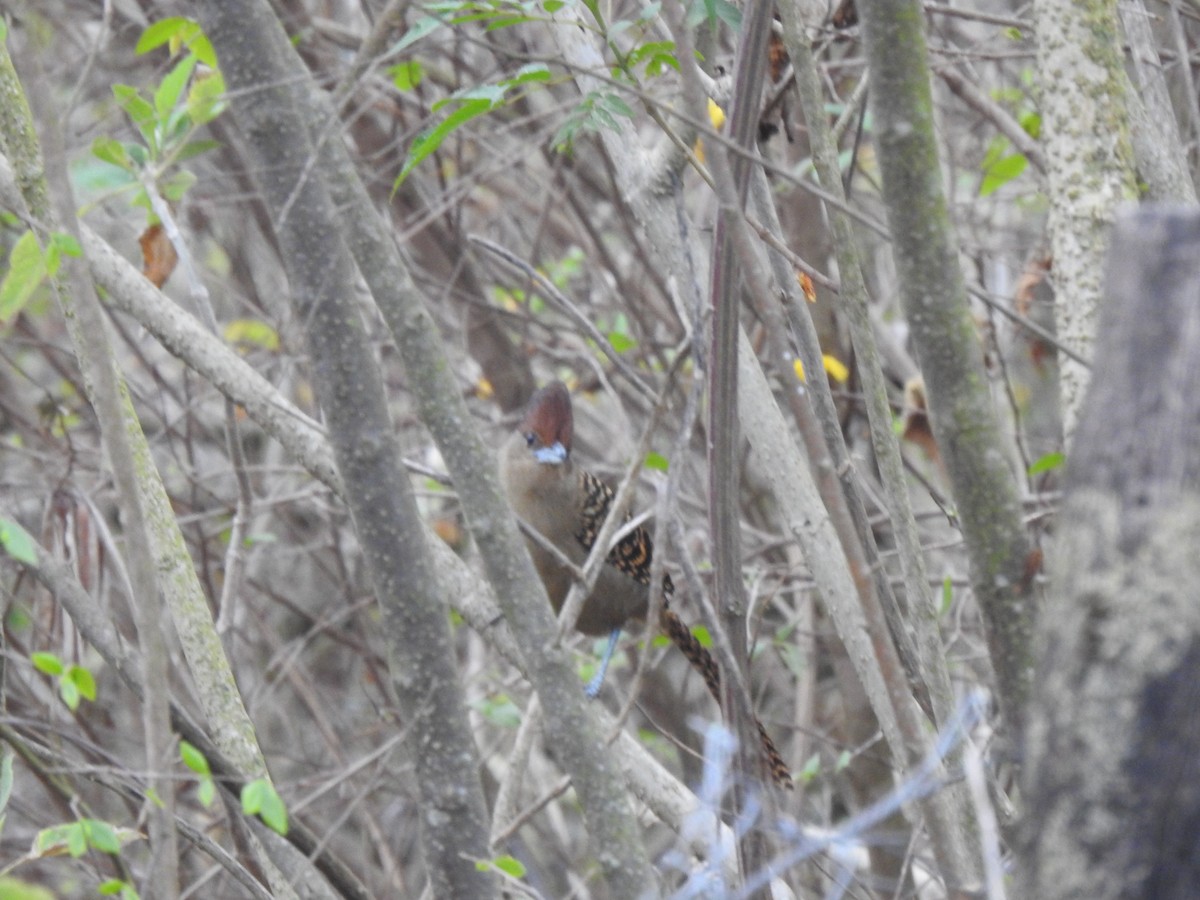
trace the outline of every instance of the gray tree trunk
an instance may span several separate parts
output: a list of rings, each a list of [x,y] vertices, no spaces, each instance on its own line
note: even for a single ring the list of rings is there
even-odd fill
[[[1114,233],[1092,385],[1082,408],[1067,475],[1067,499],[1058,531],[1060,544],[1053,591],[1044,613],[1036,694],[1028,715],[1025,794],[1029,799],[1022,844],[1023,896],[1046,898],[1192,898],[1200,896],[1200,605],[1197,601],[1200,566],[1200,394],[1194,389],[1200,372],[1200,213],[1190,207],[1141,210],[1121,219]]]

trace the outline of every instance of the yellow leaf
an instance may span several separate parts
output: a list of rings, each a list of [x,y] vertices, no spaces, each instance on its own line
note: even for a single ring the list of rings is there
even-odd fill
[[[699,163],[704,164],[705,162],[705,154],[702,140],[698,138],[695,142],[693,149],[693,151]]]
[[[846,365],[835,357],[829,354],[823,354],[823,365],[826,372],[836,381],[840,383],[845,383],[849,377],[849,371]]]
[[[836,381],[844,384],[849,378],[849,371],[846,365],[832,355],[823,353],[822,362],[826,373]],[[795,374],[800,381],[807,381],[802,361],[798,358],[793,363]]]

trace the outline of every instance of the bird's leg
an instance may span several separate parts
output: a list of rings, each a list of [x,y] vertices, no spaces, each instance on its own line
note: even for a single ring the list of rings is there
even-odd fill
[[[612,630],[605,650],[600,662],[598,670],[586,687],[585,692],[589,698],[594,699],[599,693],[603,684],[607,670],[616,647],[622,629],[618,627]]]

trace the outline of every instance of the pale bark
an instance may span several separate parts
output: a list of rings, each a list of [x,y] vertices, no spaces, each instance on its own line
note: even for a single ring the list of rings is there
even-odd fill
[[[1058,340],[1085,360],[1093,359],[1097,312],[1103,291],[1102,274],[1108,232],[1119,204],[1137,197],[1125,97],[1125,84],[1115,0],[1038,0],[1033,4],[1043,141],[1047,161],[1046,188],[1050,205],[1049,224],[1056,305],[1056,333]],[[1069,443],[1089,376],[1089,367],[1066,355],[1060,359],[1060,385],[1064,430]]]

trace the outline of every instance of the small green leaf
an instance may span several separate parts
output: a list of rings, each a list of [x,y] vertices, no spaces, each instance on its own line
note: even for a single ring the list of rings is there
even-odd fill
[[[394,55],[442,26],[442,21],[436,17],[428,16],[419,20],[388,51],[388,56]]]
[[[156,90],[154,96],[154,108],[159,118],[164,119],[174,110],[198,61],[195,56],[189,55],[179,62],[163,79]]]
[[[95,140],[92,145],[91,150],[92,154],[99,159],[126,171],[132,171],[134,167],[128,152],[122,143],[112,138],[102,137]]]
[[[850,763],[852,759],[851,752],[848,750],[843,750],[838,757],[835,764],[835,772],[840,772],[846,768]]]
[[[73,663],[67,670],[63,677],[74,685],[80,696],[91,702],[95,702],[97,691],[94,676],[87,668]]]
[[[36,564],[37,560],[36,545],[32,537],[17,522],[0,517],[0,547],[16,561],[31,565]]]
[[[1034,476],[1061,467],[1065,462],[1065,455],[1060,452],[1052,452],[1044,455],[1030,465],[1028,471],[1029,476]]]
[[[607,336],[610,344],[617,353],[623,353],[637,346],[637,341],[628,335],[620,332],[612,331]]]
[[[988,196],[1023,173],[1027,167],[1028,161],[1023,154],[1013,154],[1002,158],[987,167],[984,178],[980,187],[980,196]]]
[[[113,828],[106,822],[98,820],[85,818],[80,821],[80,825],[89,845],[99,851],[115,855],[119,854],[121,850],[121,845]]]
[[[223,75],[215,71],[197,77],[193,81],[186,98],[186,109],[189,117],[196,126],[204,125],[216,118],[224,109],[226,104],[225,97],[226,90]]]
[[[664,472],[669,471],[669,460],[663,455],[654,451],[650,451],[647,455],[644,462],[645,468]]]
[[[711,649],[713,645],[712,637],[708,629],[702,625],[696,625],[691,628],[692,633],[703,648]]]
[[[109,896],[118,895],[126,885],[124,881],[114,878],[106,881],[100,884],[97,889],[100,894],[104,896]]]
[[[505,854],[490,860],[480,860],[476,862],[477,871],[485,872],[495,868],[517,879],[522,878],[526,872],[525,866],[518,860],[510,855]]]
[[[204,778],[198,783],[197,790],[197,798],[205,808],[211,807],[215,799],[215,781],[211,778]]]
[[[545,0],[543,7],[546,12],[551,14],[558,11],[566,6],[565,0]]]
[[[403,92],[410,91],[420,83],[423,77],[423,68],[420,62],[415,59],[387,68],[388,73],[397,89]]]
[[[154,107],[142,97],[136,88],[128,85],[114,84],[111,89],[118,103],[131,119],[149,146],[153,148],[158,146],[155,136],[156,115]]]
[[[71,235],[61,232],[55,232],[51,234],[46,253],[46,266],[48,276],[52,278],[56,276],[60,267],[61,257],[65,255],[78,258],[82,256],[82,250],[79,244]]]
[[[59,692],[60,696],[64,702],[71,711],[75,711],[78,707],[80,703],[80,692],[75,682],[63,676],[59,681]]]
[[[186,740],[181,740],[179,746],[181,759],[185,766],[195,773],[206,776],[212,774],[206,758],[200,750]]]
[[[224,334],[226,340],[234,344],[246,344],[256,346],[273,352],[279,350],[280,342],[278,333],[273,327],[262,321],[251,319],[236,319],[225,325]]]
[[[410,146],[407,160],[400,174],[394,182],[393,191],[397,189],[412,169],[439,148],[446,138],[456,129],[470,120],[486,113],[492,108],[492,103],[486,99],[469,99],[433,129],[418,136]]]
[[[0,322],[12,319],[22,310],[47,275],[46,259],[32,230],[27,230],[17,241],[10,254],[8,270],[0,284]]]
[[[267,780],[259,778],[246,784],[242,789],[241,796],[243,811],[249,815],[259,815],[263,822],[281,835],[286,835],[288,828],[287,813],[285,805],[275,789]]]
[[[524,66],[511,78],[503,80],[501,84],[505,86],[514,86],[534,82],[546,82],[551,80],[552,76],[548,67],[542,63],[531,63]]]
[[[143,33],[135,46],[135,54],[142,55],[184,35],[189,35],[199,31],[199,26],[194,22],[182,17],[168,17],[151,24]]]
[[[185,169],[181,169],[171,174],[160,186],[162,194],[169,202],[178,202],[190,187],[196,182],[197,178],[193,173]]]
[[[943,579],[942,592],[942,600],[939,612],[939,617],[943,616],[950,610],[953,600],[953,585],[951,577],[948,575]]]
[[[41,672],[48,675],[55,676],[61,675],[65,670],[64,664],[55,654],[47,652],[33,652],[30,657],[31,662],[36,669]]]
[[[175,162],[182,162],[195,157],[216,148],[220,146],[219,142],[214,140],[199,140],[186,142],[174,155]]]
[[[801,769],[797,776],[801,784],[807,784],[814,780],[820,772],[820,753],[815,753],[810,756]]]
[[[169,17],[152,24],[143,33],[135,47],[135,51],[139,56],[165,44],[170,44],[170,53],[175,54],[183,46],[204,64],[215,69],[217,65],[216,55],[208,38],[204,34],[198,23],[184,17]]]

